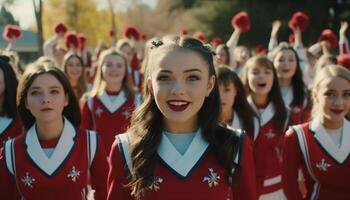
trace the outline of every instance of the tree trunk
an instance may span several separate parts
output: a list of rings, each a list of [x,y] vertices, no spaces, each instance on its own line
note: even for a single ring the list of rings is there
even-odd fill
[[[37,27],[37,32],[38,30],[37,36],[38,42],[37,40],[38,48],[38,52],[39,56],[42,56],[43,54],[43,34],[42,17],[42,0],[38,0],[38,5],[36,5],[35,0],[32,0],[33,4],[33,6],[35,14]]]

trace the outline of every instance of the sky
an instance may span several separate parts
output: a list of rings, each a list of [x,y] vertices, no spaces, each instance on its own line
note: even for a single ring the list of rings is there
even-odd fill
[[[13,15],[16,20],[19,20],[20,25],[22,29],[27,29],[31,27],[31,26],[35,24],[35,17],[32,2],[32,0],[15,0],[15,4],[9,8]],[[108,0],[95,0],[98,1],[97,9],[102,9],[108,6],[107,1]],[[158,1],[159,0],[133,0],[136,1],[140,1],[149,5],[152,7],[154,7]],[[130,0],[119,0],[119,1],[123,6],[120,7],[126,8],[131,5],[129,4]],[[0,0],[1,5],[3,1],[4,0]]]

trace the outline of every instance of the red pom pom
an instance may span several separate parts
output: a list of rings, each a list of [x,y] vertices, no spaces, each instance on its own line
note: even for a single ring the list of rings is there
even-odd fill
[[[250,21],[248,13],[242,11],[233,16],[231,23],[233,27],[239,27],[239,28],[242,32],[246,32],[246,31],[250,30]]]
[[[289,42],[290,44],[294,44],[295,39],[294,34],[290,34],[289,37]]]
[[[328,41],[333,49],[337,47],[338,43],[338,41],[337,37],[331,29],[325,29],[321,34],[318,40],[319,41]]]
[[[5,26],[3,34],[3,38],[8,41],[16,40],[17,39],[21,37],[22,33],[20,27],[19,27],[16,25],[10,25],[10,24]]]
[[[78,36],[79,45],[79,49],[82,50],[85,48],[86,41],[86,37],[83,33],[79,33]]]
[[[76,48],[80,47],[79,46],[79,40],[77,34],[74,32],[68,32],[65,37],[65,45],[67,49]]]
[[[112,28],[109,32],[109,36],[112,37],[116,36],[115,35],[115,30],[113,29]]]
[[[198,31],[194,33],[193,36],[194,38],[199,40],[204,43],[207,39],[206,35],[202,32],[200,31]]]
[[[180,34],[182,36],[188,35],[188,30],[186,28],[182,28],[184,29],[181,29]]]
[[[223,43],[223,40],[219,37],[214,37],[211,41],[211,45],[215,48],[219,45]]]
[[[338,65],[340,65],[348,69],[349,71],[350,69],[350,54],[343,54],[339,55],[337,59],[338,61]]]
[[[55,33],[57,34],[62,33],[66,33],[68,29],[67,28],[62,22],[60,22],[56,24],[54,28]]]
[[[297,27],[299,27],[301,32],[305,32],[309,24],[309,17],[304,13],[299,11],[299,12],[294,13],[288,24],[290,28],[294,31]]]
[[[124,31],[123,35],[127,38],[137,40],[141,39],[140,38],[140,33],[137,29],[136,27],[132,26],[128,26]]]
[[[255,50],[256,54],[265,55],[267,55],[268,51],[268,49],[261,44],[260,44],[256,46]]]

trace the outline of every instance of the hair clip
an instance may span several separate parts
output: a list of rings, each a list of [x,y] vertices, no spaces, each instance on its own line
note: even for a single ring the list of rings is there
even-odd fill
[[[162,40],[155,40],[150,43],[154,46],[151,47],[151,49],[156,48],[164,44]]]

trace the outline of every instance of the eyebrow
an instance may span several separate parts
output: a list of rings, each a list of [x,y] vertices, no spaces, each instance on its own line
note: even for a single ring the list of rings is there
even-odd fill
[[[184,71],[184,73],[195,72],[202,72],[202,70],[196,68],[194,69],[189,69]],[[162,70],[159,72],[168,73],[172,73],[172,71],[170,70],[164,70],[166,69]]]
[[[33,86],[35,87],[30,87],[29,90],[40,89],[42,88],[38,86]],[[59,89],[62,87],[56,86],[50,86],[49,89]]]

